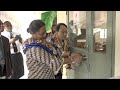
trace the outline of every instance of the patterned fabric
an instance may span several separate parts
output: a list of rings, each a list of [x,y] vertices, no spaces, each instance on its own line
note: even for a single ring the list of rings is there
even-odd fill
[[[27,61],[27,66],[29,71],[28,78],[31,79],[52,79],[56,78],[54,76],[58,73],[59,69],[61,69],[63,65],[63,62],[61,58],[57,57],[56,56],[51,54],[52,53],[49,53],[44,49],[42,47],[36,46],[32,46],[32,47],[27,49],[25,55],[26,53],[26,59],[27,59],[26,63]],[[28,42],[24,44],[29,44]]]
[[[60,46],[62,52],[65,51],[69,51],[69,39],[67,38],[62,40],[62,43],[60,43],[57,37],[57,34],[54,38],[53,36],[54,40],[54,42],[55,44]]]
[[[60,47],[58,51],[61,56],[63,51],[67,52],[71,50],[68,49],[70,48],[69,45],[70,47],[69,39],[67,38],[63,39],[62,42],[63,43],[60,43],[57,37],[57,33],[53,38],[54,38],[54,43],[59,45]],[[71,64],[67,64],[66,67],[66,69],[72,69],[72,68]]]
[[[52,71],[49,67],[48,65],[38,61],[31,59],[27,59],[27,64],[29,72],[28,77],[28,79],[54,79],[54,75]]]
[[[25,44],[24,49],[23,47],[23,52],[26,53],[26,50],[29,48],[35,47],[39,47],[42,48],[48,52],[48,53],[53,54],[53,50],[50,49],[46,46],[40,43],[35,43],[37,42],[33,43],[35,42],[29,44]]]
[[[69,51],[69,42],[68,38],[66,39],[64,39],[63,43],[63,47],[64,49],[62,50],[67,51]]]

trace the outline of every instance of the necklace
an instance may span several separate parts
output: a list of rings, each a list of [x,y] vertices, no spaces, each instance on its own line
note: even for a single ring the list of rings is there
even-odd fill
[[[60,41],[57,36],[55,36],[56,42],[58,47],[62,49],[63,52],[63,46],[61,42],[60,44]]]
[[[58,44],[58,46],[59,44],[61,48],[62,50],[63,51],[68,51],[68,39],[67,38],[65,39],[60,43],[60,42],[57,36],[56,37]]]

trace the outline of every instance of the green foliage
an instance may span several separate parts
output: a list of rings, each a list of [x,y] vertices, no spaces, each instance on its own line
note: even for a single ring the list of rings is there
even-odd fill
[[[41,18],[44,22],[46,25],[46,31],[49,32],[51,31],[51,28],[53,24],[54,19],[57,15],[57,12],[55,11],[48,11],[50,12],[46,12],[41,14]]]

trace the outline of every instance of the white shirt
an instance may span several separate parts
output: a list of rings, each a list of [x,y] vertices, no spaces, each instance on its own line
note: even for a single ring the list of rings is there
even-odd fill
[[[10,32],[5,31],[1,33],[1,34],[9,39],[10,42],[12,39],[10,39]],[[18,51],[19,53],[20,51],[20,46],[21,44],[18,39],[17,41],[15,41]],[[15,54],[12,43],[10,46],[11,52],[11,54]],[[18,33],[14,32],[12,32],[14,38],[16,35],[20,35]]]

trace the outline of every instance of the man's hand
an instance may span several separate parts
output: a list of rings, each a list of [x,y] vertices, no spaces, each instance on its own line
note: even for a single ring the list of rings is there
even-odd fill
[[[17,38],[13,38],[10,40],[10,44],[12,43],[16,43],[14,42],[18,40]]]
[[[72,62],[74,62],[72,63],[80,61],[82,56],[81,55],[80,53],[71,53]]]
[[[70,53],[71,52],[65,52],[65,50],[62,54],[62,57],[68,57]]]
[[[20,43],[23,44],[23,39],[22,41],[21,35],[16,35],[15,39],[16,38],[17,41],[18,39]]]

